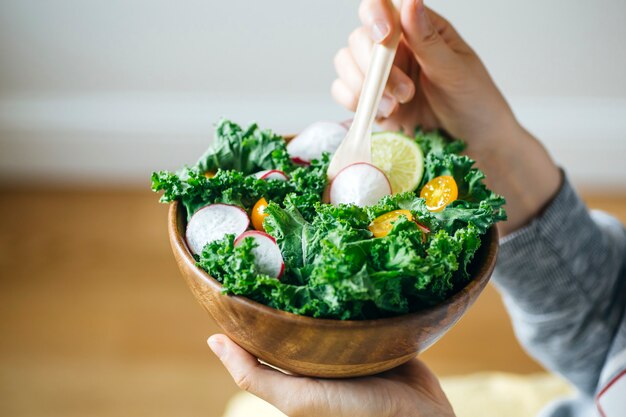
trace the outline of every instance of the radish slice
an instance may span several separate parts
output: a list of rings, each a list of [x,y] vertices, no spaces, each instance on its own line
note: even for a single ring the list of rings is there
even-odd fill
[[[241,243],[242,240],[248,237],[253,238],[257,246],[251,251],[255,259],[255,263],[261,273],[273,277],[280,278],[284,271],[284,261],[280,250],[274,238],[266,233],[258,231],[247,231],[238,237],[235,242],[235,246]]]
[[[323,152],[334,153],[348,132],[348,129],[340,123],[324,121],[320,121],[312,124],[307,127],[297,136],[288,143],[287,150],[292,159],[296,163],[301,163],[308,164],[314,159],[320,159]]]
[[[391,187],[387,178],[383,172],[373,165],[363,162],[359,162],[347,166],[338,173],[332,182],[330,188],[330,201],[332,205],[345,204],[354,204],[361,207],[372,205],[376,203],[383,197],[392,193]]]
[[[186,232],[186,238],[187,244],[193,254],[199,254],[207,243],[223,238],[227,234],[233,234],[237,237],[244,232],[248,228],[250,221],[245,211],[239,207],[233,205],[221,204],[211,204],[200,209],[192,216],[187,225]]]
[[[310,162],[306,161],[303,160],[298,157],[294,157],[290,159],[292,160],[292,162],[299,165],[303,165],[307,166],[310,165]]]
[[[417,225],[421,232],[425,233],[426,234],[430,233],[431,231],[428,227],[418,222],[416,222]]]
[[[353,119],[348,119],[341,122],[340,121],[340,125],[344,126],[347,129],[345,130],[349,130],[353,122]]]
[[[256,178],[264,180],[275,180],[286,181],[290,178],[282,171],[278,170],[264,170],[266,171],[261,171],[254,174]]]

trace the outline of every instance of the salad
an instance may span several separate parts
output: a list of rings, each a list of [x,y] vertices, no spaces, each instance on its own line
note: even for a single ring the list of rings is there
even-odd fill
[[[481,243],[481,237],[495,223],[506,218],[503,198],[489,190],[484,183],[484,175],[469,157],[460,154],[464,146],[462,142],[450,140],[440,133],[417,130],[413,138],[392,132],[373,134],[373,164],[355,164],[340,172],[329,187],[326,171],[332,154],[345,135],[346,128],[339,124],[311,125],[287,145],[283,137],[253,124],[245,128],[223,118],[217,125],[214,142],[196,164],[176,172],[162,171],[152,173],[152,190],[162,193],[161,203],[181,202],[187,213],[186,240],[198,266],[220,282],[224,293],[243,296],[277,309],[318,318],[349,319],[371,319],[399,315],[419,310],[441,302],[466,285],[471,279],[467,269]]]

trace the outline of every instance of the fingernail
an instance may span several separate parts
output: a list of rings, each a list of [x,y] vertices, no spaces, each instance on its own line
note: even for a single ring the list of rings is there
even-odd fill
[[[221,359],[223,355],[225,350],[225,346],[222,340],[215,336],[211,336],[207,341],[209,346],[214,353]]]
[[[386,22],[382,21],[375,21],[372,26],[371,33],[372,40],[375,42],[382,42],[388,35],[390,30],[389,26]]]
[[[384,94],[380,102],[378,109],[378,116],[383,118],[389,117],[395,108],[396,104],[396,100]]]
[[[411,98],[412,94],[412,86],[408,84],[404,83],[399,83],[393,90],[393,94],[400,103],[404,103],[408,102]]]
[[[431,26],[429,18],[426,12],[426,9],[423,0],[415,0],[418,21],[418,25],[422,33],[431,32]]]

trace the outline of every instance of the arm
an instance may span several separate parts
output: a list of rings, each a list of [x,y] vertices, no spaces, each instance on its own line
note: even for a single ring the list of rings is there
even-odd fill
[[[428,129],[442,129],[466,142],[468,155],[478,161],[478,166],[485,172],[489,187],[506,198],[508,221],[499,226],[501,234],[507,234],[529,222],[556,192],[560,182],[560,173],[544,147],[520,125],[480,59],[445,19],[425,7],[421,0],[404,0],[401,12],[402,39],[379,112],[379,123],[387,130],[403,129],[408,135],[413,135],[416,125]],[[357,29],[349,36],[349,47],[341,49],[335,57],[335,65],[339,78],[333,83],[331,92],[336,101],[354,111],[356,107],[364,74],[367,68],[373,37],[384,42],[393,28],[391,23],[387,24],[386,2],[382,0],[364,0],[361,4],[360,13],[364,26]]]
[[[623,269],[626,252],[626,232],[618,221],[602,213],[590,213],[565,178],[559,192],[544,212],[531,223],[503,240],[494,280],[503,295],[518,337],[530,352],[547,367],[563,375],[589,397],[594,394],[613,339],[622,319],[626,302],[626,282]]]
[[[384,125],[392,129],[401,128],[410,133],[415,125],[444,129],[468,143],[468,152],[485,172],[491,188],[506,197],[509,220],[498,226],[502,236],[513,234],[508,243],[503,244],[496,281],[503,293],[520,339],[547,366],[561,373],[586,393],[593,393],[613,337],[623,313],[624,300],[617,299],[618,294],[626,294],[626,289],[618,288],[624,253],[624,233],[621,225],[602,217],[596,223],[566,181],[551,207],[538,220],[532,221],[560,190],[561,174],[543,146],[519,124],[478,57],[445,20],[424,8],[420,1],[405,0],[401,16],[404,38],[389,84],[388,93],[393,106],[380,109]],[[357,100],[359,92],[346,75],[365,71],[363,55],[369,48],[367,30],[359,29],[351,35],[350,49],[340,51],[336,59],[337,72],[341,75],[332,88],[335,98],[348,106]],[[364,2],[361,15],[365,23],[381,21],[379,15],[371,12],[371,2]],[[409,78],[414,88],[399,88]]]
[[[389,19],[388,0],[363,0],[359,9],[363,26],[351,34],[348,47],[337,53],[335,64],[339,78],[333,83],[332,93],[336,101],[350,109],[355,109],[373,42],[385,42],[393,30],[402,30],[403,36],[379,112],[380,122],[384,128],[392,130],[400,128],[411,134],[417,125],[430,129],[441,128],[468,143],[468,153],[477,160],[492,189],[506,198],[509,220],[499,228],[505,236],[528,224],[557,193],[561,179],[559,171],[542,145],[521,127],[479,58],[446,20],[424,7],[423,0],[403,0],[400,28]],[[453,417],[453,412],[435,377],[417,360],[379,376],[337,381],[288,376],[266,367],[221,334],[209,338],[209,343],[239,385],[293,416],[419,416],[432,415]],[[513,266],[506,267],[507,257],[512,264],[523,261],[504,245],[499,284],[509,302],[514,319],[521,324],[522,338],[529,340],[542,329],[553,330],[564,319],[565,337],[558,333],[549,336],[550,342],[535,346],[546,356],[541,359],[552,361],[566,349],[573,352],[571,358],[588,353],[575,346],[562,347],[557,340],[574,344],[593,336],[589,331],[597,326],[605,328],[596,348],[600,352],[595,362],[599,362],[613,322],[605,320],[602,325],[591,323],[606,318],[611,305],[596,306],[594,302],[611,291],[611,284],[592,287],[592,298],[586,300],[584,314],[573,315],[576,305],[566,302],[551,305],[551,300],[569,300],[572,292],[576,293],[575,300],[581,302],[590,283],[582,279],[586,269],[575,263],[576,280],[586,284],[574,292],[571,283],[557,285],[537,277],[550,278],[554,269],[569,267],[569,252],[562,246],[548,264],[536,262],[546,255],[533,250],[533,239],[523,240],[523,232],[519,232],[527,252],[526,267],[536,268],[533,277]],[[575,370],[586,365],[560,363],[559,370],[575,380],[579,377]],[[613,255],[611,239],[607,236],[594,240]],[[546,290],[534,290],[524,284],[529,280],[539,280]],[[537,303],[545,308],[545,317],[530,316]],[[613,277],[615,271],[602,269],[602,277]],[[586,231],[599,227],[589,220]],[[586,214],[583,208],[576,211],[582,219]],[[536,221],[523,230],[535,230]],[[565,281],[568,275],[560,271],[558,276]],[[574,234],[581,238],[588,235]]]

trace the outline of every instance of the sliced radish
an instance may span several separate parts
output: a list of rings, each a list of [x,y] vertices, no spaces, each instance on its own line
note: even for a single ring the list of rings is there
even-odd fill
[[[350,165],[342,169],[335,177],[330,186],[330,200],[331,204],[336,205],[343,203],[348,204],[354,204],[361,207],[372,205],[376,203],[383,197],[392,193],[390,182],[382,171],[373,165],[365,162],[359,162]]]
[[[290,178],[282,171],[278,170],[264,170],[266,171],[261,171],[254,174],[256,178],[264,180],[275,180],[286,181]]]
[[[424,233],[427,234],[431,232],[429,228],[421,223],[416,221],[415,223],[417,224],[419,230]]]
[[[310,165],[310,162],[302,160],[302,159],[298,157],[294,157],[290,159],[292,160],[292,162],[299,165],[303,165],[307,166]]]
[[[248,228],[250,221],[246,212],[239,207],[233,205],[223,204],[211,204],[200,209],[192,216],[187,225],[186,232],[186,241],[192,253],[199,254],[207,243],[223,238],[227,234],[241,235]]]
[[[427,235],[430,233],[430,229],[424,225],[417,221],[415,221],[419,230],[421,231],[422,235],[422,243],[426,243],[427,239]]]
[[[255,263],[261,273],[273,277],[280,278],[284,271],[284,261],[280,250],[274,238],[266,233],[258,231],[247,231],[238,237],[235,242],[235,246],[241,243],[242,240],[248,237],[253,238],[257,246],[251,251],[255,259]]]
[[[287,148],[289,154],[295,163],[308,164],[314,159],[319,159],[324,152],[334,153],[346,135],[348,130],[344,125],[335,122],[322,121],[311,124],[307,127],[298,135],[288,143]]]

